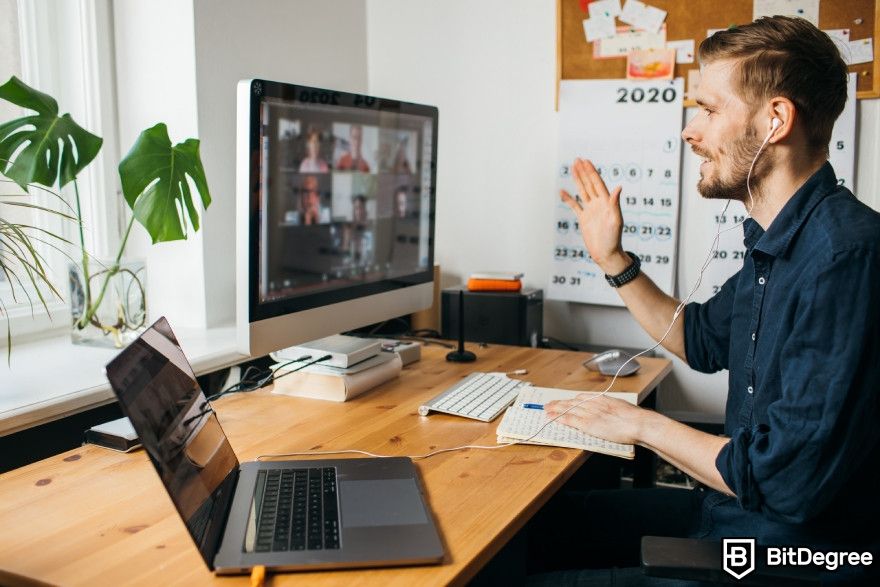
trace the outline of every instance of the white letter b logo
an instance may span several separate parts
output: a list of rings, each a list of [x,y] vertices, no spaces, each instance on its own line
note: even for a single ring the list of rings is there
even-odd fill
[[[755,569],[755,538],[727,538],[723,540],[723,569],[736,579],[741,579]]]

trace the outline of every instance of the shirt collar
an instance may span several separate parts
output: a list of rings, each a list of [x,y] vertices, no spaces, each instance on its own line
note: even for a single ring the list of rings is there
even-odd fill
[[[746,246],[776,257],[785,255],[789,248],[793,237],[818,203],[834,190],[837,184],[836,176],[830,162],[826,163],[812,175],[794,194],[772,222],[769,228],[765,231],[754,220],[749,219],[744,223],[745,241]]]

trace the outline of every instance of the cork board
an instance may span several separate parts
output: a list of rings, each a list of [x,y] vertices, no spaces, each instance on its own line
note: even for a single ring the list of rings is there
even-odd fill
[[[626,78],[626,58],[593,59],[593,44],[586,42],[582,21],[590,16],[581,9],[579,0],[557,0],[557,97],[559,81],[563,79],[593,79]],[[880,0],[820,0],[819,25],[821,29],[850,29],[850,40],[874,37],[874,61],[850,66],[849,71],[858,73],[857,98],[880,98],[880,69],[877,57],[877,46],[880,39],[880,21],[876,17],[880,7]],[[697,48],[705,38],[708,29],[726,28],[731,25],[752,22],[753,0],[726,0],[722,2],[683,2],[679,0],[644,0],[649,4],[667,11],[666,26],[667,41],[693,39]],[[700,68],[696,61],[692,64],[676,64],[674,76],[687,79],[689,70]],[[687,100],[685,106],[693,106],[693,101]]]

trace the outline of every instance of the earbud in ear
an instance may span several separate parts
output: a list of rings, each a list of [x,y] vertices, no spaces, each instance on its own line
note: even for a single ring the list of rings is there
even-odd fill
[[[771,132],[774,131],[782,125],[782,121],[779,119],[775,117],[771,119]]]

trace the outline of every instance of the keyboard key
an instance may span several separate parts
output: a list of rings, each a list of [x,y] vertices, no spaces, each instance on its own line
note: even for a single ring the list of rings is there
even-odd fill
[[[521,380],[511,379],[502,373],[473,373],[419,408],[419,413],[424,416],[432,410],[484,421],[491,421],[513,402],[522,387],[530,384]]]
[[[269,551],[339,549],[339,532],[336,469],[332,467],[303,469],[276,469],[258,472],[258,488],[262,487],[261,505],[254,549],[259,552]]]

